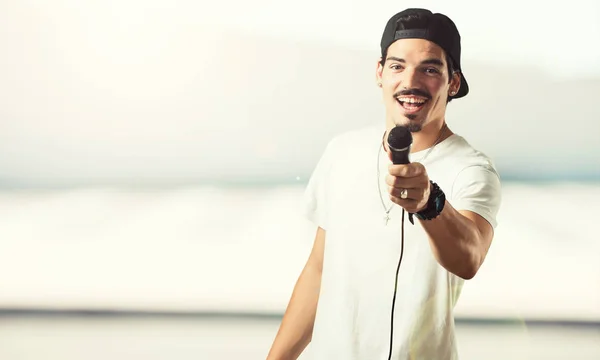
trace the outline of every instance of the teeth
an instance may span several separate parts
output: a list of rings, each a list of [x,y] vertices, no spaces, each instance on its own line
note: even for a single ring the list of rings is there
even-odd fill
[[[400,101],[410,103],[417,103],[421,104],[426,102],[426,100],[424,99],[409,98],[405,98],[399,97],[400,98],[396,98]]]

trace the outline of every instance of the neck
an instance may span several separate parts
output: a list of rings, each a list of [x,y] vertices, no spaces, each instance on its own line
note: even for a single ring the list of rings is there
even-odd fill
[[[447,126],[444,120],[443,121],[430,124],[428,124],[419,131],[412,133],[413,141],[410,152],[412,153],[421,151],[429,148],[451,136],[453,133]],[[387,139],[388,132],[396,125],[392,124],[388,124],[386,128],[385,139]],[[386,141],[384,141],[385,150],[387,151]]]

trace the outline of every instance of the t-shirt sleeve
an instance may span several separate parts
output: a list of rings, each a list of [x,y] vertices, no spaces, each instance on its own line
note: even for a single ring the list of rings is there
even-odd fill
[[[306,218],[316,225],[327,230],[327,225],[328,187],[330,170],[332,165],[333,157],[333,141],[330,141],[326,147],[317,164],[312,173],[304,193],[303,211]]]
[[[497,172],[492,166],[486,165],[475,165],[464,168],[457,176],[452,187],[452,199],[451,204],[457,210],[466,210],[474,212],[481,216],[491,224],[493,228],[497,228],[497,221],[496,217],[501,203],[501,184],[499,176]]]

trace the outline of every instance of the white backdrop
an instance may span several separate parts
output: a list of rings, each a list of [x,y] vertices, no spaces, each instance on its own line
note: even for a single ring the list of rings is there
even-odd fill
[[[330,137],[343,130],[383,122],[383,110],[374,74],[381,32],[389,16],[407,6],[431,7],[454,18],[463,36],[464,71],[472,89],[468,97],[451,103],[447,120],[452,128],[495,159],[507,189],[496,240],[483,271],[466,290],[458,312],[465,316],[498,316],[600,320],[600,277],[598,237],[593,227],[600,175],[600,111],[595,103],[600,92],[600,2],[572,0],[567,5],[509,0],[500,2],[446,1],[264,1],[46,1],[20,0],[0,2],[0,249],[0,307],[131,307],[135,308],[252,311],[282,311],[314,236],[299,217],[283,217],[299,200],[298,194]],[[266,188],[213,188],[205,184],[247,184],[264,181]],[[65,190],[14,190],[19,187],[49,188],[64,185]],[[539,188],[537,180],[568,180]],[[577,184],[579,179],[596,180],[590,185]]]
[[[302,186],[283,186],[263,189],[221,189],[209,187],[192,187],[158,191],[133,191],[99,188],[41,191],[0,192],[0,290],[0,307],[27,308],[221,312],[280,314],[284,311],[296,280],[310,252],[315,228],[300,215]],[[597,185],[559,184],[539,186],[512,184],[504,186],[504,197],[493,244],[483,266],[475,278],[466,283],[455,313],[460,317],[541,320],[600,321],[600,245],[595,227],[594,210],[600,199],[600,189]],[[573,198],[585,198],[590,201],[578,206],[581,216],[571,216],[561,209],[568,209]]]

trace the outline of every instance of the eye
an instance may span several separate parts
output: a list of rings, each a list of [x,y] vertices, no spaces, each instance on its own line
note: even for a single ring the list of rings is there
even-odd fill
[[[392,64],[390,67],[390,69],[395,70],[401,70],[402,68],[402,66],[398,64]]]
[[[437,68],[431,67],[425,69],[425,72],[429,74],[440,74],[440,72]]]

